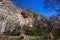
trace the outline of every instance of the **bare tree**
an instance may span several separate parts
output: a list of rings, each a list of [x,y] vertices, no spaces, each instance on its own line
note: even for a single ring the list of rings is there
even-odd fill
[[[60,0],[44,0],[43,5],[44,3],[44,8],[49,8],[56,11],[59,15],[60,13]]]

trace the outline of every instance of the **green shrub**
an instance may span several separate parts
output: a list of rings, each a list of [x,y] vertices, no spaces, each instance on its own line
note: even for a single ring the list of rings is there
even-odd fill
[[[24,29],[24,34],[29,35],[35,35],[36,31],[36,28],[34,27],[25,26]]]

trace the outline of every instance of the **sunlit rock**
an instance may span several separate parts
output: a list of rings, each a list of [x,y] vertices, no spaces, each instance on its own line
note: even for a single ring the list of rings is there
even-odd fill
[[[0,4],[3,4],[1,5],[0,6],[0,35],[4,33],[2,32],[10,31],[11,32],[17,28],[22,27],[25,25],[27,25],[31,27],[37,26],[35,25],[41,22],[39,21],[45,21],[45,19],[43,15],[29,12],[23,11],[14,5],[13,5],[11,1],[7,0],[2,0],[2,2],[0,2]]]

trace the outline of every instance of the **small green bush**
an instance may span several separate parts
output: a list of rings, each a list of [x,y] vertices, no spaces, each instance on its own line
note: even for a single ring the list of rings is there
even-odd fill
[[[36,31],[36,28],[34,27],[25,26],[24,29],[24,34],[29,35],[35,35]]]

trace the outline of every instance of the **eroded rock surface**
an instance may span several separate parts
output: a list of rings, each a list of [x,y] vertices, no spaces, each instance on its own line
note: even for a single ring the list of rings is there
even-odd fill
[[[4,2],[0,3],[1,4],[3,5],[0,5],[0,34],[1,34],[7,30],[13,31],[14,30],[16,29],[14,28],[21,27],[24,25],[29,25],[31,27],[38,25],[39,22],[45,21],[45,19],[43,15],[34,13],[27,12],[23,11],[14,5],[13,5],[11,1],[7,0],[3,0],[3,1]]]

